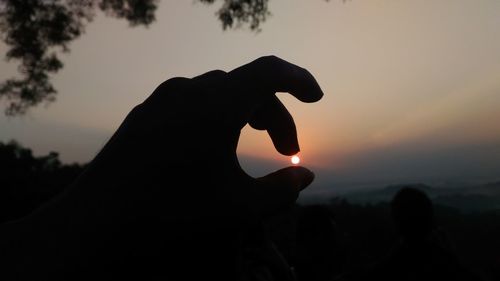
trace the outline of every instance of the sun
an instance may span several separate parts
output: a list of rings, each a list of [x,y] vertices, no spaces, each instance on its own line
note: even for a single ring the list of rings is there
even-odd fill
[[[295,156],[292,156],[291,160],[292,164],[296,165],[300,163],[300,159],[297,155],[293,155]]]

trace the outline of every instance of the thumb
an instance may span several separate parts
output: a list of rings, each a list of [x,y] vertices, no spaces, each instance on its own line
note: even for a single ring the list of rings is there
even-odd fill
[[[298,166],[293,166],[284,168],[260,178],[255,179],[261,194],[258,204],[260,205],[261,213],[265,215],[272,214],[282,209],[292,206],[298,197],[299,192],[311,184],[314,178],[314,173],[306,168]]]

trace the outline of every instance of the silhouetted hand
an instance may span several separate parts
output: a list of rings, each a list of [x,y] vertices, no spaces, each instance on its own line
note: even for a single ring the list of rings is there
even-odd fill
[[[303,102],[313,102],[319,100],[323,95],[318,84],[308,71],[273,56],[261,58],[228,73],[221,71],[213,71],[194,78],[173,78],[160,85],[147,100],[132,110],[116,133],[94,161],[86,177],[94,178],[94,170],[100,179],[108,178],[114,186],[131,186],[131,194],[123,195],[131,206],[151,205],[161,213],[162,205],[170,214],[172,203],[183,215],[190,212],[183,207],[191,202],[200,204],[199,199],[208,202],[212,205],[235,208],[258,215],[268,214],[293,203],[301,190],[313,180],[313,174],[303,167],[289,167],[259,179],[248,176],[239,166],[236,153],[240,130],[248,123],[254,128],[268,131],[277,150],[283,154],[292,155],[299,151],[296,129],[292,117],[275,95],[276,92],[289,92]],[[111,195],[116,196],[123,190],[113,190]],[[196,210],[194,216],[200,216]]]
[[[248,122],[254,129],[267,130],[277,150],[284,155],[293,155],[299,151],[296,129],[292,117],[275,95],[276,92],[289,92],[303,102],[316,102],[324,95],[318,84],[308,71],[276,57],[270,56],[260,58],[231,72],[213,71],[194,78],[173,78],[161,84],[150,97],[131,111],[121,126],[73,186],[60,199],[30,217],[46,233],[62,229],[58,242],[60,247],[77,249],[80,255],[90,259],[112,260],[119,256],[161,256],[163,251],[181,239],[194,243],[198,234],[206,244],[208,238],[215,243],[229,243],[235,229],[241,230],[241,225],[259,220],[294,203],[300,191],[312,182],[314,174],[304,167],[288,167],[258,179],[248,176],[239,165],[236,152],[240,131]],[[62,249],[64,259],[71,261],[72,253]],[[188,255],[181,250],[176,255]],[[203,245],[188,245],[195,248]]]

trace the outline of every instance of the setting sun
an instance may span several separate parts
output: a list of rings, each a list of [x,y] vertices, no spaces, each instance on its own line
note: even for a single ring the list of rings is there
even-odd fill
[[[300,163],[300,158],[296,155],[294,155],[291,159],[292,164],[293,164],[295,165]]]

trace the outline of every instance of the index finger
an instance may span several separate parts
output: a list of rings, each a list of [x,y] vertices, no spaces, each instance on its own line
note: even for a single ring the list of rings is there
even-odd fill
[[[322,98],[323,93],[317,81],[309,71],[275,56],[266,56],[257,59],[247,64],[237,68],[228,73],[229,77],[243,83],[242,86],[253,87],[257,89],[256,93],[251,93],[256,96],[273,94],[277,92],[287,92],[291,94],[301,101],[309,103],[318,101]]]

